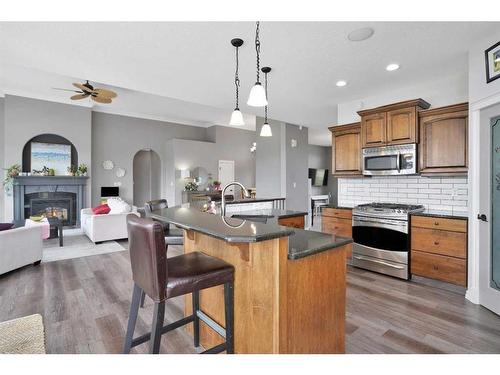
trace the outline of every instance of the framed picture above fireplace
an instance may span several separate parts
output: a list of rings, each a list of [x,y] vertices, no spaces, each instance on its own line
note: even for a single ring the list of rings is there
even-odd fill
[[[41,134],[29,140],[25,145],[23,151],[23,155],[22,172],[32,172],[35,170],[39,171],[46,167],[50,169],[54,169],[55,175],[67,175],[67,168],[70,166],[78,166],[78,154],[74,145],[67,139],[61,136],[53,134]]]
[[[64,175],[71,165],[71,146],[62,144],[49,143],[31,142],[31,170],[41,170],[45,167],[52,169],[54,169],[56,175]]]

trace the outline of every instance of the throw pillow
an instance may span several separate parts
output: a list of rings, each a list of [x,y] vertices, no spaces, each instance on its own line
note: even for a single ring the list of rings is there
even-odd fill
[[[12,223],[0,223],[0,231],[8,230],[13,228],[14,226],[14,224]]]
[[[94,208],[92,208],[93,213],[96,215],[108,214],[110,212],[110,208],[107,204],[103,204],[103,205],[98,206]]]
[[[120,198],[118,197],[114,197],[112,198],[108,198],[107,204],[110,208],[110,214],[119,214],[131,212],[131,206]]]

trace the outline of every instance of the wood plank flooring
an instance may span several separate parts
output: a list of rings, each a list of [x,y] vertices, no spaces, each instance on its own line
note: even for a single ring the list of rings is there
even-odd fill
[[[349,267],[348,276],[346,339],[346,353],[500,353],[500,317],[485,309],[469,302],[458,293],[412,282],[407,282]],[[119,353],[122,347],[132,290],[131,274],[128,251],[48,263],[37,266],[28,266],[0,277],[0,322],[35,313],[42,314],[46,330],[47,352],[52,353]],[[181,328],[163,336],[161,353],[195,353],[191,337]],[[140,311],[136,331],[137,336],[147,332],[151,323],[152,311],[152,302],[147,300],[145,308]],[[166,323],[182,317],[183,297],[167,301]],[[132,349],[140,354],[148,351],[147,343]],[[170,246],[169,256],[180,254],[181,248]]]

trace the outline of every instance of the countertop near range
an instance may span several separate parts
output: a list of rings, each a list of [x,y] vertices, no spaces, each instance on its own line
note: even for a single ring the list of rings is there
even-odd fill
[[[333,204],[329,204],[321,207],[324,208],[328,208],[337,209],[341,209],[352,210],[353,208],[354,207],[340,206],[342,205]]]
[[[417,216],[436,217],[454,219],[468,219],[468,214],[465,212],[456,213],[449,211],[436,210],[432,210],[426,209],[425,211],[419,212],[411,213],[412,216]]]

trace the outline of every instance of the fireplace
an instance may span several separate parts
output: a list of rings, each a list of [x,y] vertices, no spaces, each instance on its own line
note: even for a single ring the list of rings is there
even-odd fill
[[[60,218],[63,222],[65,226],[80,226],[80,210],[84,208],[86,203],[85,196],[86,185],[88,177],[60,176],[17,176],[14,181],[14,221],[21,221],[32,216],[54,216]]]
[[[76,226],[76,194],[71,192],[38,192],[26,194],[24,198],[25,204],[24,206],[25,210],[24,214],[25,218],[33,216],[56,217],[62,221],[65,226]]]

